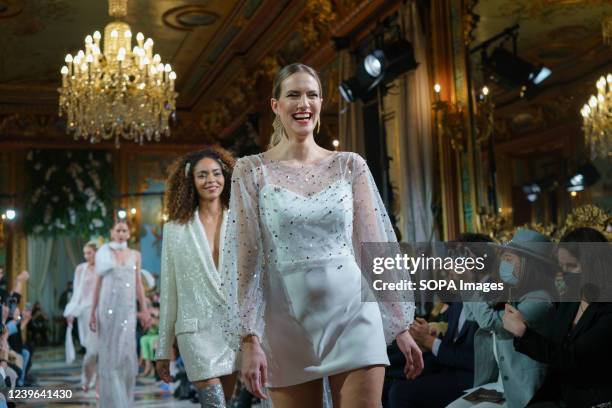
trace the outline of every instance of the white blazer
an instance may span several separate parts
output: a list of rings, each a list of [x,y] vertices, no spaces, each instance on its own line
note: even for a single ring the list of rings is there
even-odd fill
[[[228,344],[224,335],[221,323],[227,320],[227,301],[224,282],[226,278],[216,268],[204,229],[196,211],[190,221],[185,224],[171,222],[164,224],[162,248],[159,339],[156,359],[170,359],[172,346],[175,336],[190,381],[204,380],[230,374],[235,371],[236,361],[236,353]],[[223,264],[222,257],[228,211],[224,211],[219,242],[219,265]]]

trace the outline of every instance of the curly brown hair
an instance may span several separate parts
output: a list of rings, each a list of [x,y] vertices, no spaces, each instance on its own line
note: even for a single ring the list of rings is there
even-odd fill
[[[199,203],[199,197],[196,190],[194,180],[194,170],[197,163],[204,158],[210,158],[218,162],[221,167],[225,182],[223,190],[220,197],[224,209],[229,207],[230,190],[231,179],[235,161],[231,153],[218,146],[212,146],[203,150],[188,154],[176,160],[170,167],[169,175],[166,182],[167,187],[164,199],[169,221],[175,221],[181,224],[185,224],[192,218],[193,214]]]

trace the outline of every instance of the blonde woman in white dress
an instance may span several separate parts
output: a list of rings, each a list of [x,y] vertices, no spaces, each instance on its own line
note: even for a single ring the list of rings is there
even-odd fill
[[[146,301],[140,273],[141,265],[141,256],[139,252],[128,248],[127,244],[130,234],[126,221],[117,221],[111,231],[112,241],[102,246],[96,253],[95,268],[97,275],[96,287],[90,321],[90,329],[97,333],[98,359],[97,381],[100,407],[129,408],[134,405],[134,391],[138,369],[136,338],[137,300],[140,306],[140,322],[144,330],[148,328],[151,320]]]
[[[314,132],[319,123],[322,102],[320,81],[314,69],[301,64],[292,64],[280,70],[275,79],[271,107],[276,116],[270,149],[262,154],[241,158],[235,165],[225,250],[225,269],[237,274],[235,293],[238,299],[237,312],[241,319],[242,372],[247,388],[261,398],[268,398],[263,389],[267,384],[275,408],[314,408],[322,406],[323,378],[328,377],[334,408],[379,408],[381,400],[385,368],[389,363],[385,345],[395,340],[408,361],[404,372],[410,379],[419,374],[423,365],[421,353],[408,331],[414,312],[414,303],[401,301],[384,303],[361,302],[362,269],[359,264],[361,243],[368,242],[398,243],[366,162],[355,153],[327,151],[315,143]],[[372,279],[364,269],[363,278]]]
[[[86,353],[83,359],[82,368],[81,384],[84,392],[87,392],[93,385],[96,368],[97,349],[96,342],[96,336],[90,331],[89,324],[95,289],[97,276],[95,272],[95,256],[97,248],[96,243],[92,241],[87,243],[83,248],[83,254],[86,262],[79,264],[75,271],[73,283],[74,290],[71,298],[69,302],[66,306],[63,314],[67,321],[68,325],[73,325],[75,317],[77,320],[79,339],[82,346],[86,348]]]
[[[221,260],[227,217],[227,208],[229,200],[229,182],[234,163],[232,156],[218,147],[211,148],[187,155],[175,163],[168,180],[166,198],[169,221],[164,226],[163,232],[159,340],[156,368],[163,381],[170,382],[169,363],[173,342],[175,337],[184,362],[188,378],[197,388],[201,406],[208,408],[226,408],[226,400],[231,397],[235,381],[236,354],[227,341],[223,328],[228,321],[225,276],[218,270]]]

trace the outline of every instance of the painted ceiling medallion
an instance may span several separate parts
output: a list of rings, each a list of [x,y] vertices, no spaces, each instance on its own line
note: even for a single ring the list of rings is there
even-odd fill
[[[215,24],[220,20],[220,16],[217,14],[208,10],[205,6],[199,5],[185,5],[168,10],[162,17],[164,23],[173,28],[183,30],[191,30],[198,27],[202,27],[211,26]]]
[[[23,2],[16,0],[0,0],[0,19],[7,18],[15,16],[19,14],[23,11]]]

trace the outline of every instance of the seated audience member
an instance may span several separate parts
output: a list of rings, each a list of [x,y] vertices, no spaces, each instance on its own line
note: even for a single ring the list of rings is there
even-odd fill
[[[417,344],[425,351],[424,356],[425,367],[420,376],[413,380],[400,380],[393,383],[389,392],[389,408],[418,407],[429,408],[444,407],[450,402],[461,396],[463,390],[471,387],[473,383],[473,369],[474,357],[473,338],[478,326],[474,322],[466,321],[462,302],[451,302],[447,311],[449,321],[447,333],[440,339],[430,334],[428,323],[423,319],[419,318],[412,324],[410,331]]]
[[[47,334],[48,324],[49,319],[42,309],[42,308],[39,302],[35,302],[32,309],[32,317],[29,325],[28,326],[28,333],[32,336],[33,344],[38,345],[44,344],[47,338]]]
[[[155,374],[155,351],[159,338],[159,303],[152,302],[148,297],[147,301],[150,302],[149,309],[152,319],[152,324],[144,335],[140,337],[139,341],[140,343],[140,353],[141,359],[144,364],[144,370],[142,374],[144,376],[149,376]]]
[[[513,335],[503,328],[504,302],[509,302],[524,315],[530,326],[537,331],[546,331],[553,313],[553,303],[556,299],[556,289],[554,283],[556,265],[550,252],[551,247],[546,245],[532,245],[539,243],[550,243],[550,239],[544,235],[525,229],[518,229],[509,243],[501,248],[501,261],[499,265],[499,276],[509,290],[507,296],[498,303],[490,304],[477,297],[464,302],[467,318],[476,321],[479,327],[474,338],[474,386],[488,390],[495,390],[500,397],[497,402],[486,402],[482,397],[476,401],[468,401],[463,397],[448,405],[453,408],[474,407],[497,407],[524,408],[542,384],[546,374],[546,365],[516,351],[513,344]]]
[[[569,233],[562,238],[557,254],[560,266],[566,273],[571,273],[566,286],[571,287],[575,277],[580,277],[585,286],[578,285],[578,298],[571,302],[567,301],[559,304],[553,319],[553,326],[550,335],[542,335],[529,326],[522,312],[512,307],[508,307],[503,319],[505,329],[514,335],[514,346],[517,351],[537,361],[548,365],[549,370],[544,383],[531,400],[529,406],[554,407],[570,407],[575,408],[599,406],[612,400],[612,382],[609,377],[612,364],[612,303],[610,303],[610,289],[612,257],[609,247],[602,249],[603,245],[584,245],[584,243],[607,242],[606,238],[595,230],[588,228],[580,228]],[[589,291],[588,283],[595,284],[599,288],[598,292]],[[583,243],[582,247],[576,243]]]
[[[423,356],[425,365],[422,373],[415,380],[408,380],[404,379],[393,382],[390,388],[388,398],[388,404],[390,408],[418,407],[429,408],[444,407],[448,404],[462,395],[463,390],[470,388],[473,384],[474,347],[473,343],[474,335],[478,327],[474,321],[466,321],[463,305],[460,301],[449,302],[447,309],[439,311],[444,314],[448,324],[446,330],[441,339],[436,337],[438,330],[433,333],[431,325],[421,318],[417,318],[411,327],[410,332],[417,343],[425,352]],[[455,242],[493,242],[488,236],[479,234],[462,234]]]

